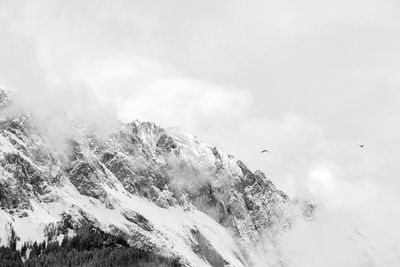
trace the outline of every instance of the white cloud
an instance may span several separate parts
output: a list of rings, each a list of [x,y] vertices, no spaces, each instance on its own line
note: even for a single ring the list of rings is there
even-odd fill
[[[39,1],[14,4],[0,0],[0,26],[2,30],[0,84],[23,93],[21,101],[35,111],[55,138],[69,132],[56,114],[65,114],[93,124],[94,128],[107,129],[115,111],[122,120],[138,119],[155,121],[164,126],[177,126],[242,159],[252,167],[264,170],[273,181],[292,196],[305,194],[309,191],[336,209],[345,212],[349,220],[360,227],[382,258],[386,258],[389,266],[398,266],[400,236],[396,228],[400,220],[398,172],[399,129],[397,121],[400,97],[398,90],[400,27],[397,1],[385,1],[255,1],[250,4],[239,1],[202,1],[198,3],[183,1],[162,2],[110,1],[69,1],[65,3],[50,1]],[[359,150],[358,141],[366,144],[365,149]],[[266,147],[272,154],[259,154]],[[298,232],[309,233],[309,228]]]
[[[180,126],[187,131],[197,131],[203,127],[208,128],[210,124],[215,124],[219,122],[226,123],[226,121],[232,122],[241,117],[243,110],[248,108],[251,100],[248,92],[244,90],[229,90],[223,87],[218,86],[194,80],[186,79],[172,79],[168,80],[161,80],[150,83],[137,93],[129,101],[120,100],[120,108],[121,116],[126,120],[131,120],[134,118],[140,118],[155,121],[165,126]]]
[[[374,255],[368,255],[369,251],[365,249],[364,241],[358,237],[356,232],[344,223],[339,213],[334,213],[330,210],[325,210],[322,207],[317,213],[316,219],[309,221],[298,219],[292,229],[284,234],[280,240],[283,251],[283,256],[289,260],[289,266],[298,267],[340,266],[347,267],[355,267],[373,266],[379,262],[375,262]]]

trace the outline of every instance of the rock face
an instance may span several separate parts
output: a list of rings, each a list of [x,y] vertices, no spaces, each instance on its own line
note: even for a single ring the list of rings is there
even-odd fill
[[[0,243],[6,245],[7,235],[6,227],[12,225],[21,242],[49,239],[55,240],[67,232],[89,223],[108,232],[124,236],[130,245],[166,255],[178,256],[184,266],[251,266],[253,249],[266,233],[271,240],[287,223],[282,211],[287,204],[287,196],[276,188],[270,180],[260,171],[253,172],[242,162],[216,148],[206,145],[193,136],[176,131],[163,129],[150,122],[135,122],[122,125],[117,132],[106,138],[100,138],[88,131],[78,130],[76,135],[68,140],[68,151],[61,154],[53,151],[29,114],[8,115],[3,111],[10,103],[7,93],[1,92],[0,98],[2,113],[0,127]],[[48,228],[53,231],[50,237]]]

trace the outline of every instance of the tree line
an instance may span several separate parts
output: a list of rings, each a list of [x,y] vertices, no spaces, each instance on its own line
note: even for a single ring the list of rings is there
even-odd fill
[[[175,267],[182,266],[180,262],[179,258],[171,258],[138,248],[130,247],[126,240],[119,236],[115,236],[93,227],[84,227],[76,231],[75,235],[71,237],[65,235],[61,243],[57,241],[48,241],[28,243],[24,243],[19,250],[16,245],[18,239],[13,229],[11,233],[8,247],[4,246],[0,247],[0,266],[9,267],[70,266],[94,267],[113,266],[148,266]]]

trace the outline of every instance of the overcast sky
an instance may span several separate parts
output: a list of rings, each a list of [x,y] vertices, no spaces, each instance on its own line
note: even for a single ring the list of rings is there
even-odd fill
[[[311,193],[341,212],[361,230],[386,264],[397,267],[400,256],[400,180],[399,143],[400,129],[400,2],[383,0],[227,1],[118,1],[0,1],[0,86],[22,93],[27,104],[39,108],[45,119],[58,112],[71,112],[77,114],[98,114],[91,107],[100,103],[124,121],[134,120],[153,121],[165,127],[179,127],[245,161],[252,169],[261,169],[281,188],[293,196]],[[266,148],[271,154],[259,153]],[[362,150],[358,144],[366,144]]]

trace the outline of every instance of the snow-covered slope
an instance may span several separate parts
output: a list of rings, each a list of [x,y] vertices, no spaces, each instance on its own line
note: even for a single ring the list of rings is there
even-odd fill
[[[285,226],[281,208],[286,205],[287,196],[281,192],[259,171],[253,173],[241,161],[201,142],[196,137],[173,130],[166,130],[148,122],[142,123],[137,121],[126,125],[121,124],[120,130],[106,138],[96,136],[86,129],[77,128],[74,137],[68,140],[68,151],[61,154],[52,150],[29,114],[5,112],[10,102],[6,93],[2,90],[0,98],[2,113],[0,123],[0,245],[6,245],[12,227],[19,238],[19,245],[26,241],[40,241],[50,238],[49,229],[56,229],[56,235],[52,239],[60,239],[68,226],[68,232],[72,234],[80,225],[89,223],[110,233],[121,235],[133,246],[166,255],[179,257],[184,266],[248,266],[252,261],[254,248],[261,239],[265,231],[273,232]]]
[[[35,122],[34,118],[28,113],[15,110],[8,94],[0,89],[0,245],[7,245],[11,234],[15,232],[19,239],[17,247],[28,241],[61,241],[64,235],[73,236],[80,227],[90,225],[106,232],[123,238],[133,247],[179,260],[181,266],[298,266],[282,246],[282,240],[293,243],[286,233],[292,229],[296,217],[312,218],[315,211],[315,204],[293,202],[259,171],[251,172],[244,163],[221,151],[202,142],[192,135],[182,133],[175,129],[163,129],[152,123],[135,121],[129,124],[121,124],[118,130],[108,136],[94,134],[91,130],[83,127],[75,127],[74,132],[62,145],[62,150],[55,150],[45,133]]]

